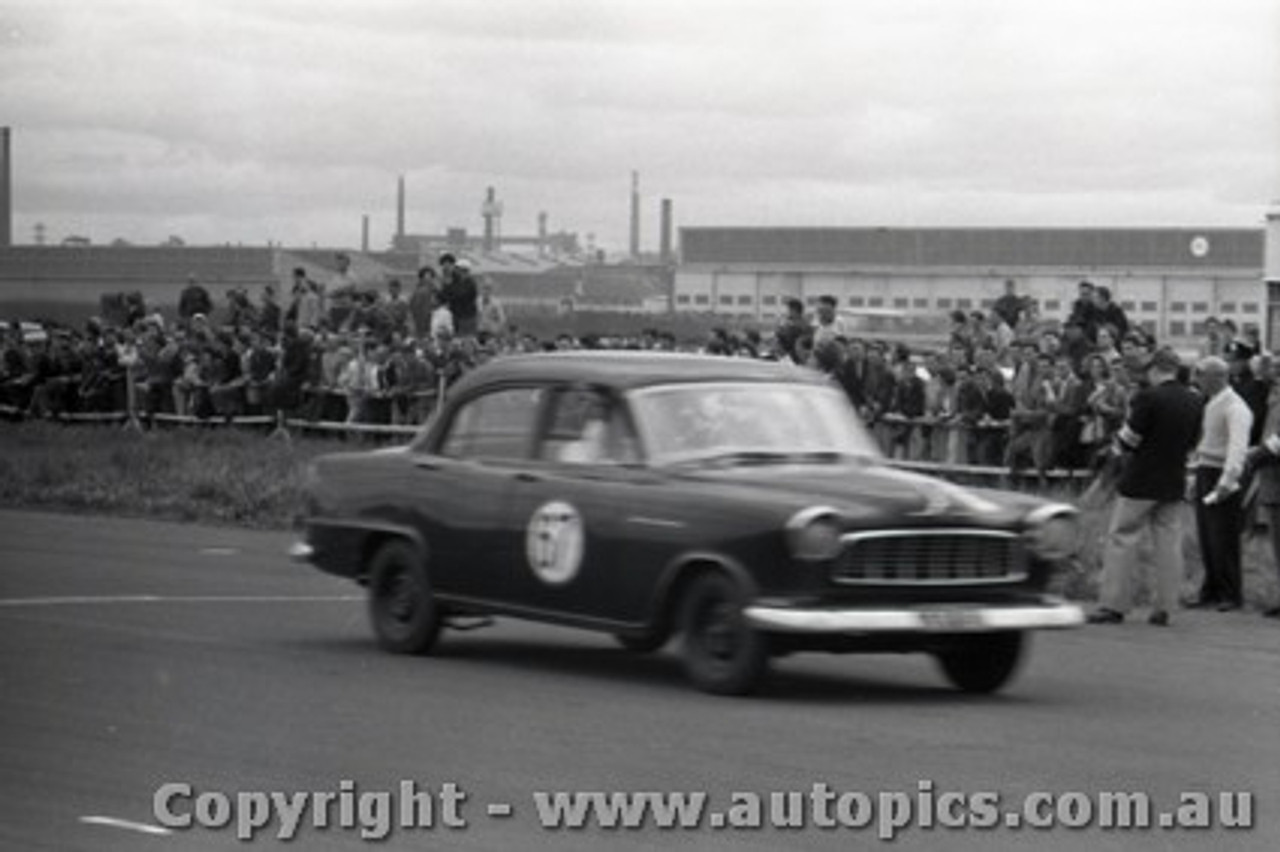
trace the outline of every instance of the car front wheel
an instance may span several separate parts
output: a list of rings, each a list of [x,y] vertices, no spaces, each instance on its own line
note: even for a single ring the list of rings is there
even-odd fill
[[[1011,632],[963,637],[954,646],[939,652],[937,657],[944,674],[953,685],[963,691],[971,693],[993,693],[1005,685],[1015,673],[1021,660],[1026,640],[1022,632]]]
[[[426,568],[416,549],[403,540],[385,543],[377,552],[369,564],[369,609],[372,625],[379,644],[388,651],[404,654],[423,654],[429,651],[438,637],[442,623],[439,609],[433,597]]]
[[[679,623],[683,639],[683,664],[687,677],[700,689],[714,694],[739,695],[752,691],[765,672],[769,657],[767,636],[748,625],[743,612],[745,601],[740,586],[724,574],[705,574],[693,580],[683,597]]]

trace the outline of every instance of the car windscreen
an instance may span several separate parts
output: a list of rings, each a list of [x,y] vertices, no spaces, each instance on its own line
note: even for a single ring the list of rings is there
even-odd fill
[[[819,454],[858,457],[879,456],[877,445],[861,423],[842,390],[817,384],[760,382],[723,383],[699,382],[644,388],[630,394],[633,412],[651,463],[659,465],[732,455],[751,455],[780,458]]]

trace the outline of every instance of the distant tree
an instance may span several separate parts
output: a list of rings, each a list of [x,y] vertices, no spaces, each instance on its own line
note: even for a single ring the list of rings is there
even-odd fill
[[[162,245],[166,247],[185,247],[186,245],[185,240],[177,235],[170,235]]]
[[[113,247],[127,247],[131,245],[131,243],[123,238],[119,237],[112,241],[110,245]]]

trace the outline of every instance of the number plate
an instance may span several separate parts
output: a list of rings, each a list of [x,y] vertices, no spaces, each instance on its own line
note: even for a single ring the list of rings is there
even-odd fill
[[[942,632],[979,630],[985,626],[984,620],[981,613],[963,609],[937,610],[921,611],[920,616],[926,630]]]

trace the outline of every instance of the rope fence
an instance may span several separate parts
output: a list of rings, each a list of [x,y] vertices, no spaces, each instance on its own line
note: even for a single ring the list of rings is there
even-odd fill
[[[63,412],[46,415],[43,420],[70,425],[119,424],[124,428],[140,431],[158,425],[177,427],[271,429],[271,437],[290,441],[293,432],[361,437],[409,438],[421,431],[422,425],[352,422],[288,416],[283,413],[269,414],[200,417],[196,415],[138,411],[138,389],[132,375],[126,374],[126,410],[109,412]],[[1011,468],[1007,466],[974,464],[893,457],[886,453],[886,462],[894,467],[951,478],[994,479],[1028,479],[1074,483],[1081,487],[1097,475],[1093,469],[1048,468]],[[877,424],[892,428],[906,427],[962,433],[1010,431],[1009,425],[1001,423],[973,423],[893,416]],[[437,390],[413,394],[418,401],[429,400],[431,414],[443,403],[444,385]],[[12,421],[27,420],[27,412],[14,406],[0,404],[0,418]]]

